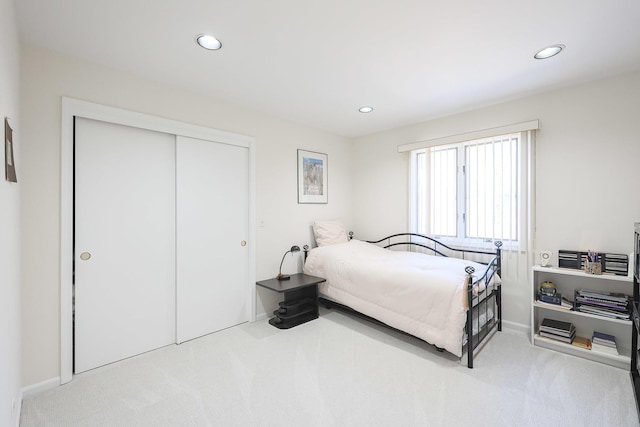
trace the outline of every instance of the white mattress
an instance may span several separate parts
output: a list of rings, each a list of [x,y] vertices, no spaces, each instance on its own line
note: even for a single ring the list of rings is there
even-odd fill
[[[460,357],[462,352],[466,311],[465,267],[471,265],[476,269],[476,274],[481,274],[487,266],[464,260],[408,252],[392,251],[361,241],[353,240],[349,242],[316,248],[310,251],[304,269],[305,273],[325,278],[326,282],[319,285],[320,294],[360,312],[442,348]]]

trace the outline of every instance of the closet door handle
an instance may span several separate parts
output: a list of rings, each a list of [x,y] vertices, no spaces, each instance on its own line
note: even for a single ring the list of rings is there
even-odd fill
[[[242,240],[240,244],[242,245],[240,246],[244,246],[242,247],[246,246],[247,242],[244,240]]]
[[[89,260],[91,258],[91,254],[88,252],[82,252],[80,255],[80,259],[84,261]]]

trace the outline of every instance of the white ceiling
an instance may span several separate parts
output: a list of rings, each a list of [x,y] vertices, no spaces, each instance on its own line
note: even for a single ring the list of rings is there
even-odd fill
[[[15,0],[21,41],[88,59],[94,62],[194,91],[222,102],[238,105],[344,136],[360,136],[445,115],[632,70],[640,70],[640,0],[394,0]],[[198,33],[212,33],[224,43],[220,51],[205,51],[193,42]],[[542,61],[532,59],[536,50],[556,42],[568,46],[558,57]],[[369,115],[357,112],[363,104],[376,108]]]

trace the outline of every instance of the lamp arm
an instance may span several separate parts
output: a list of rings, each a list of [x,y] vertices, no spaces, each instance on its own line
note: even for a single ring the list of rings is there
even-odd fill
[[[291,253],[291,251],[287,251],[283,256],[280,266],[279,271],[279,276],[283,275],[282,274],[281,272],[283,263],[285,258],[288,253]]]

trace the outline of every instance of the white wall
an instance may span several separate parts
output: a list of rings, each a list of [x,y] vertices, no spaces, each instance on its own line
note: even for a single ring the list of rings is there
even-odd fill
[[[640,179],[640,126],[638,101],[640,97],[640,73],[633,73],[551,92],[364,137],[355,141],[353,154],[356,161],[354,172],[354,216],[357,220],[356,234],[365,238],[382,237],[390,232],[408,231],[408,153],[399,154],[396,150],[397,145],[536,119],[540,119],[541,128],[537,135],[536,203],[537,232],[536,249],[554,251],[554,264],[557,265],[557,249],[597,250],[629,254],[632,250],[633,223],[640,220],[640,199],[638,195]],[[526,275],[522,274],[515,289],[503,289],[505,300],[504,318],[509,321],[529,325],[529,286]]]
[[[19,106],[19,45],[13,4],[13,0],[0,0],[0,119],[1,123],[0,132],[1,138],[0,171],[0,425],[5,426],[17,425],[20,401],[21,342],[20,337],[20,195],[23,185],[22,181],[23,175],[21,148],[22,143]],[[4,120],[5,116],[9,118],[9,122],[13,130],[14,154],[18,183],[6,182],[4,174]]]
[[[65,96],[256,137],[257,217],[264,220],[264,227],[257,228],[257,276],[259,280],[276,276],[283,253],[294,244],[302,245],[311,243],[310,225],[314,219],[341,218],[348,223],[352,221],[351,182],[351,145],[346,139],[232,106],[224,105],[198,95],[80,60],[23,44],[21,54],[22,77],[23,183],[23,254],[24,258],[23,339],[23,385],[31,385],[59,376],[59,284],[60,134],[60,96]],[[327,153],[329,157],[329,203],[325,205],[297,205],[296,165],[298,148]],[[260,287],[258,291],[258,315],[274,309],[280,296]],[[300,254],[294,259],[287,259],[283,271],[290,272],[301,271]]]

